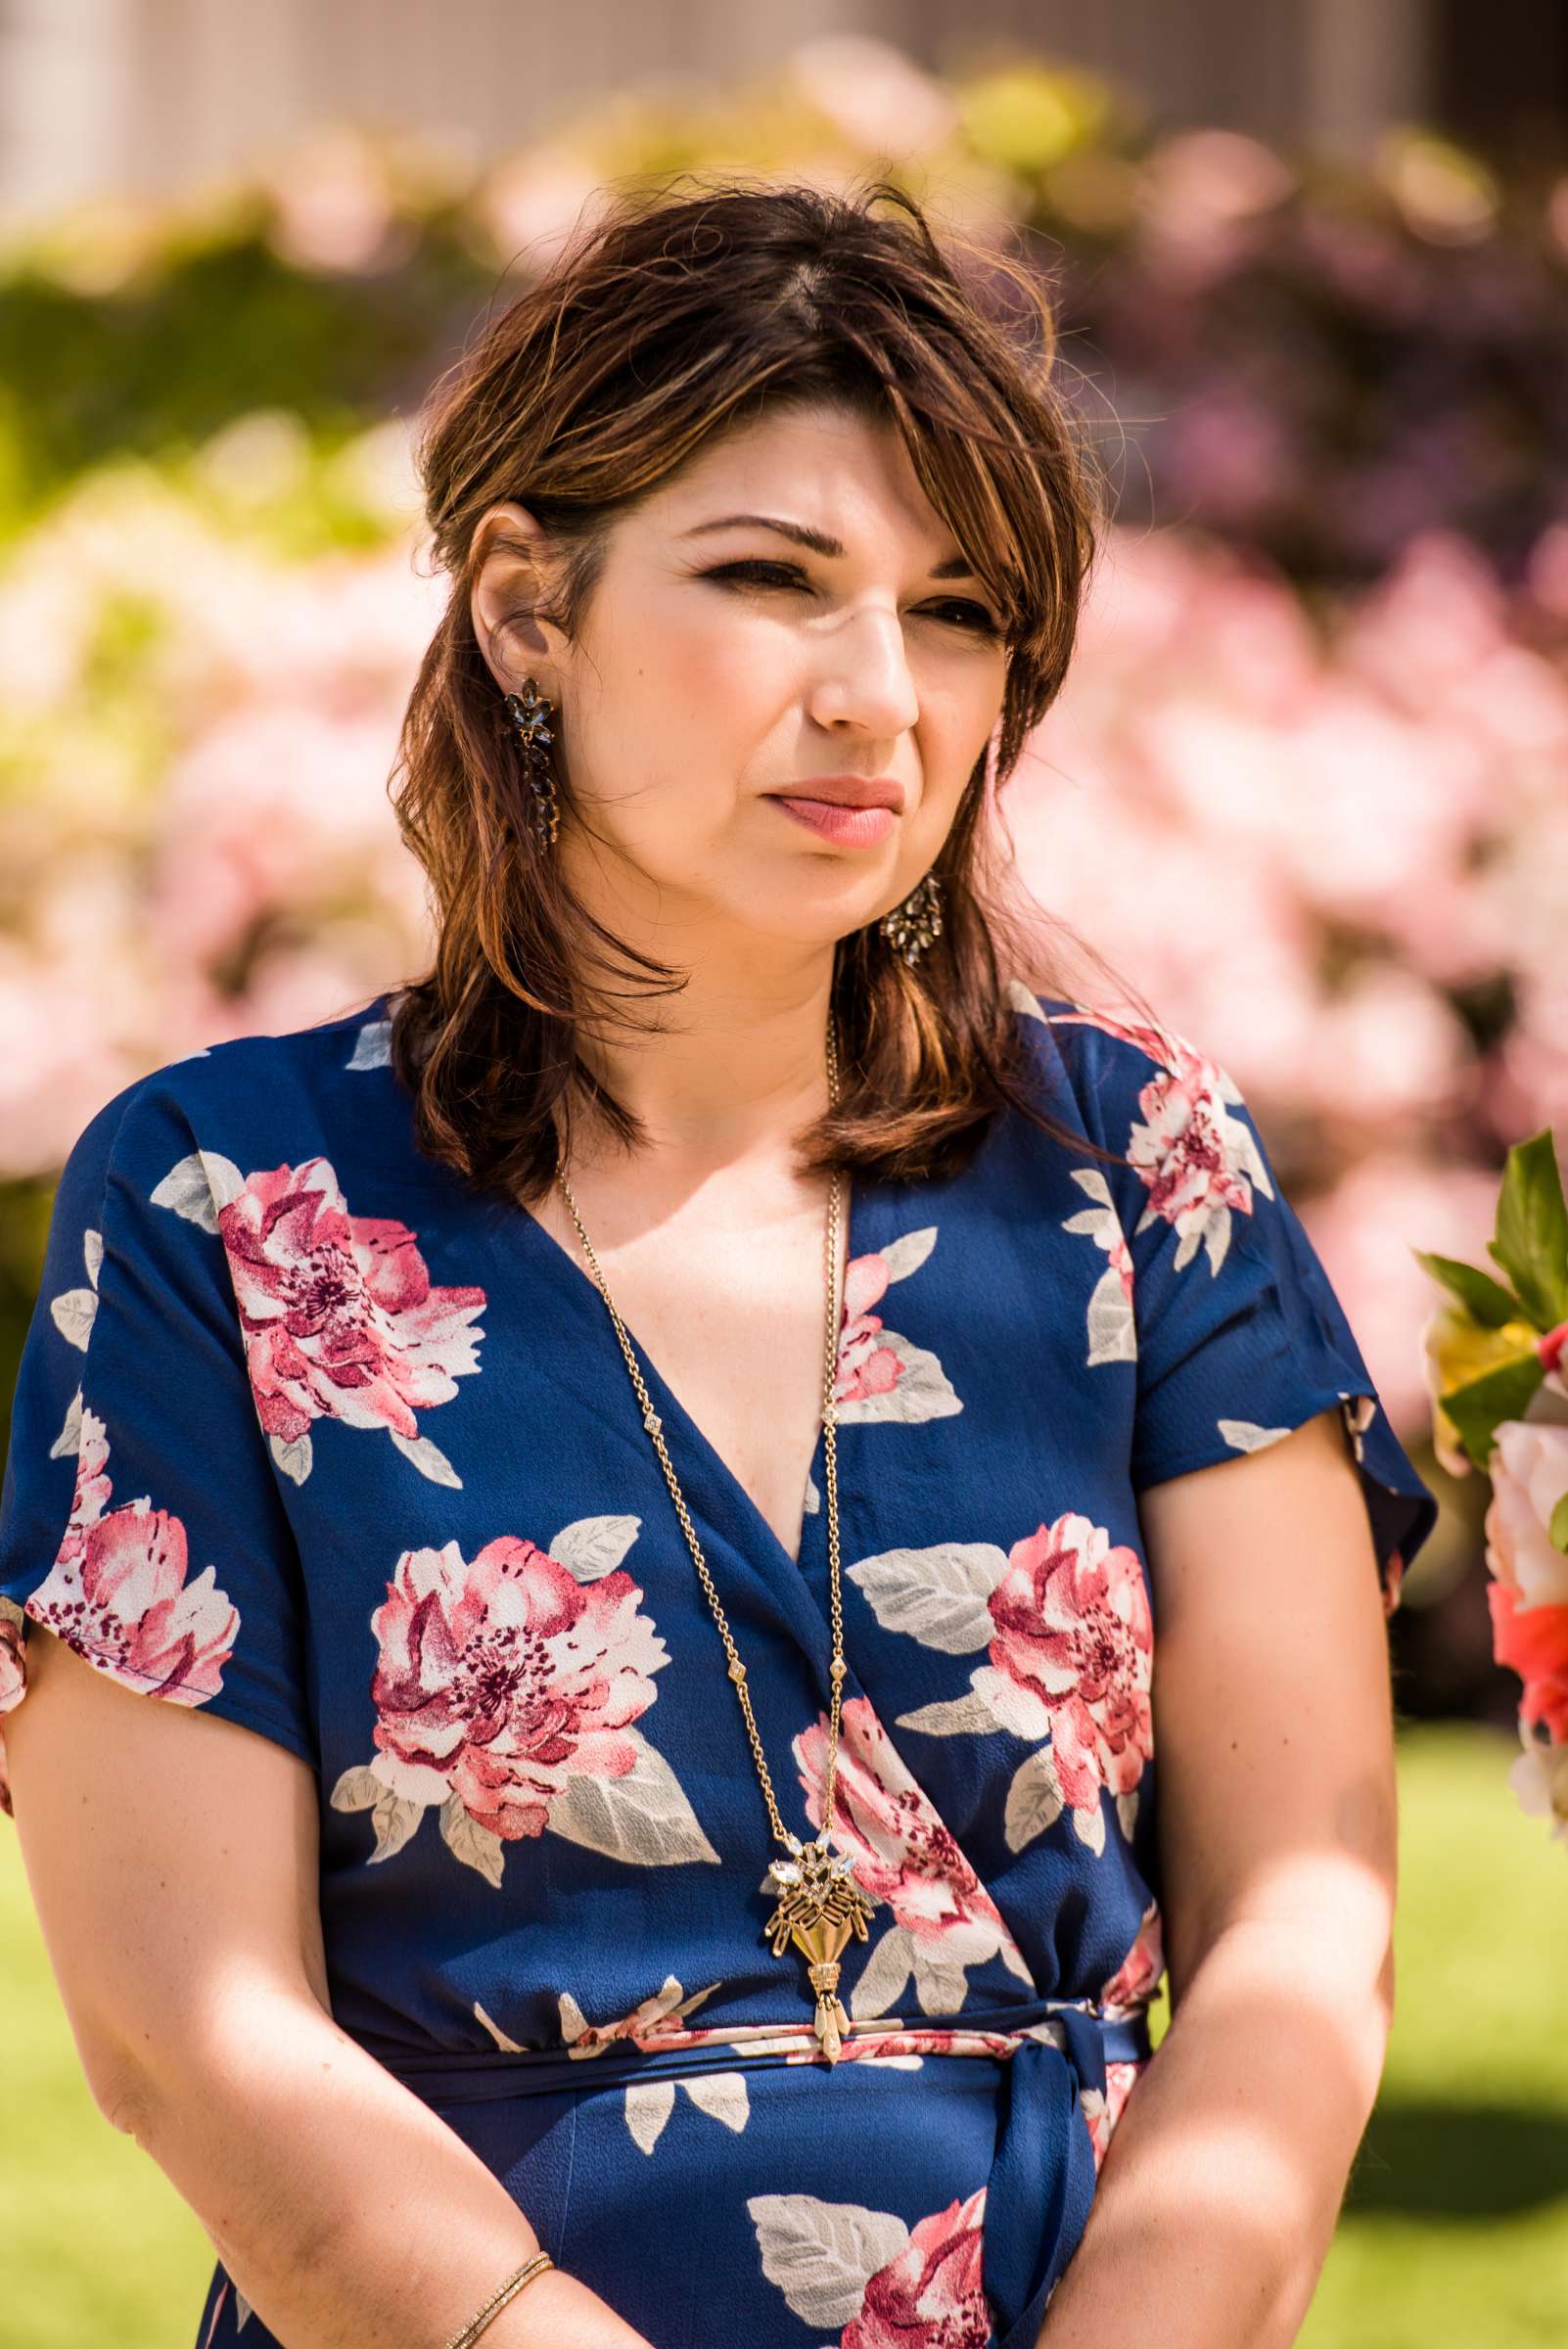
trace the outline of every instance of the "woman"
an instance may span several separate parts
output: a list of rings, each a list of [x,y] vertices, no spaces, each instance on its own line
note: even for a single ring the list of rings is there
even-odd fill
[[[19,1388],[1,1548],[13,1815],[93,2094],[192,2203],[220,2254],[198,2342],[718,2349],[720,2344],[1283,2344],[1295,2335],[1378,2081],[1387,2023],[1394,1791],[1384,1615],[1433,1514],[1233,1083],[1181,1037],[1038,986],[999,882],[992,799],[1063,679],[1092,549],[1096,499],[1042,351],[954,271],[915,206],[881,184],[862,199],[731,186],[611,212],[476,343],[440,392],[421,442],[430,523],[453,595],[409,705],[398,812],[431,880],[439,935],[427,975],[316,1029],[230,1042],[131,1084],[89,1125],[67,1165]],[[1145,2013],[1169,1961],[1174,2023],[1152,2061]]]

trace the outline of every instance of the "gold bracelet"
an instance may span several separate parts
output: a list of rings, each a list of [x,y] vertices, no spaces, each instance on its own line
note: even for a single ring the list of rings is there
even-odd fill
[[[504,2304],[537,2275],[554,2265],[551,2254],[541,2249],[530,2258],[445,2345],[445,2349],[467,2349]]]

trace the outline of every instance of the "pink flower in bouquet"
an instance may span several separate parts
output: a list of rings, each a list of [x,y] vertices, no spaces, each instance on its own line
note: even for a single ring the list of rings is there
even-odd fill
[[[1491,1462],[1493,1494],[1486,1517],[1487,1564],[1499,1583],[1512,1589],[1519,1607],[1530,1611],[1568,1608],[1568,1556],[1552,1543],[1548,1531],[1554,1508],[1568,1492],[1568,1425],[1519,1420],[1499,1423]]]

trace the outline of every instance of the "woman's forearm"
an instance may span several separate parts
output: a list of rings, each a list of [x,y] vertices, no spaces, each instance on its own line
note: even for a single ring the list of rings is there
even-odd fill
[[[414,2094],[347,2037],[312,1999],[254,1986],[238,2001],[230,2025],[133,2068],[119,2092],[103,2099],[107,2116],[147,2150],[201,2220],[228,2273],[286,2349],[438,2349],[539,2245],[527,2218],[477,2155]],[[649,2349],[648,2342],[583,2284],[560,2271],[546,2270],[507,2302],[483,2332],[484,2349]]]
[[[1163,2349],[1290,2349],[1311,2301],[1381,2076],[1392,1998],[1391,1960],[1378,1977],[1334,1959],[1325,1935],[1273,1923],[1245,1923],[1226,1929],[1205,1954],[1113,2133],[1082,2242],[1050,2299],[1038,2349],[1102,2349],[1105,2341],[1158,2341]]]

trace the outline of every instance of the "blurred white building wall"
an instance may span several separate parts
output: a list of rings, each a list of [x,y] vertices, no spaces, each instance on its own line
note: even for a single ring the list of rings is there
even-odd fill
[[[156,195],[240,173],[315,122],[346,118],[424,128],[479,160],[519,147],[597,93],[673,80],[722,81],[765,67],[811,34],[833,31],[880,34],[929,66],[958,65],[994,45],[1049,53],[1111,72],[1165,122],[1212,122],[1339,149],[1360,147],[1387,121],[1419,115],[1426,98],[1429,0],[794,0],[782,11],[756,0],[0,0],[0,222],[15,224],[76,200],[129,190]]]

